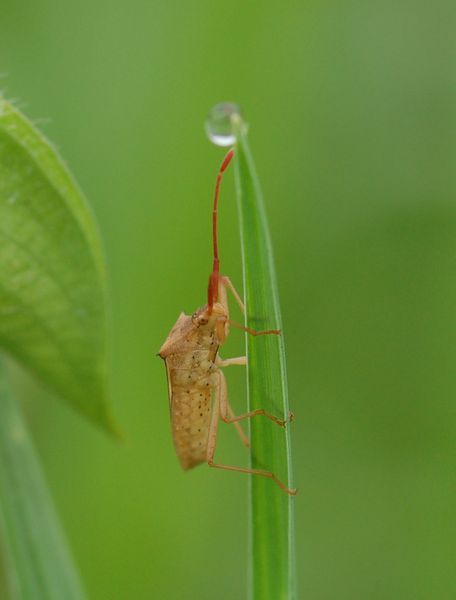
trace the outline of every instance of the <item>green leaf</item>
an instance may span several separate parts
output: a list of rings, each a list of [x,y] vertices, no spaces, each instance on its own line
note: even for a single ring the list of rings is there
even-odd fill
[[[42,473],[19,410],[7,384],[5,371],[0,363],[0,521],[1,531],[8,553],[6,568],[12,597],[18,600],[81,600],[85,597],[80,583],[71,561],[64,537],[58,523],[52,501],[48,494]]]
[[[256,329],[282,329],[277,286],[270,238],[261,190],[248,144],[244,126],[240,127],[235,155],[235,175],[241,233],[246,311],[246,325]],[[256,600],[291,600],[296,597],[293,499],[269,479],[251,476],[250,569],[250,598]],[[246,336],[248,363],[247,369],[249,410],[262,408],[283,420],[289,415],[283,333],[279,336],[270,335],[259,337]],[[252,467],[271,471],[288,486],[292,487],[289,432],[290,424],[284,430],[264,417],[253,417],[250,421],[252,455],[251,459]]]
[[[106,276],[101,248],[94,220],[78,188],[64,164],[50,144],[11,104],[0,97],[0,346],[37,376],[52,390],[94,422],[110,430],[115,429],[107,406],[106,341]]]

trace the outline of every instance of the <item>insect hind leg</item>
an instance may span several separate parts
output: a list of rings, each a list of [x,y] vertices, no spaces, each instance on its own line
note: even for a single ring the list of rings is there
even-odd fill
[[[208,463],[210,467],[239,472],[266,477],[271,479],[284,491],[289,495],[294,496],[298,493],[296,488],[289,488],[282,482],[271,472],[265,470],[245,468],[241,467],[222,464],[214,463],[213,461]]]
[[[215,468],[255,475],[257,475],[271,479],[285,492],[290,495],[296,495],[297,489],[289,488],[275,476],[272,472],[259,469],[253,469],[217,463],[214,462],[218,424],[218,420],[220,416],[220,402],[218,396],[215,400],[213,410],[208,439],[207,456],[207,463],[211,468]]]
[[[249,474],[262,476],[271,479],[284,491],[290,495],[296,495],[297,491],[296,489],[288,487],[271,472],[266,470],[241,467],[217,463],[214,462],[218,425],[219,417],[223,420],[222,411],[226,418],[230,413],[230,408],[227,397],[226,382],[223,373],[220,372],[220,380],[214,404],[208,439],[207,456],[207,462],[210,467]],[[235,425],[239,419],[235,418],[232,421]]]

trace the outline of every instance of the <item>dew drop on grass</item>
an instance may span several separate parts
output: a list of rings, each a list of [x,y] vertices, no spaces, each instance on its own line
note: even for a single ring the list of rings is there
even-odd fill
[[[235,132],[235,128],[242,120],[241,110],[237,104],[225,102],[214,106],[210,111],[205,122],[205,131],[211,142],[219,146],[229,146],[235,143],[236,139]]]

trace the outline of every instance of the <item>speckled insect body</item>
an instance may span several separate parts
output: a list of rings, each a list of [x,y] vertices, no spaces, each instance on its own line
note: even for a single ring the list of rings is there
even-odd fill
[[[214,458],[219,420],[235,425],[243,444],[248,447],[249,442],[238,421],[262,414],[283,428],[292,417],[291,413],[286,421],[281,420],[261,408],[235,417],[228,400],[226,381],[220,367],[246,364],[246,356],[224,360],[219,357],[219,348],[224,342],[229,332],[230,325],[254,335],[280,334],[279,330],[256,331],[233,322],[229,317],[227,290],[231,291],[243,312],[244,305],[229,278],[220,275],[217,239],[217,207],[219,188],[222,176],[233,156],[233,149],[226,156],[217,175],[214,199],[213,220],[213,240],[214,260],[208,288],[208,303],[191,315],[181,314],[158,353],[165,362],[168,381],[170,411],[174,445],[182,467],[186,470],[206,461],[210,467],[259,475],[270,478],[289,494],[294,495],[297,491],[289,488],[272,473],[266,470],[254,469],[215,463]]]
[[[220,304],[216,304],[210,316],[204,316],[207,309],[203,308],[192,316],[181,314],[158,354],[165,359],[169,389],[170,411],[174,443],[182,468],[187,469],[207,461],[207,446],[211,416],[211,399],[213,390],[219,385],[220,374],[215,364],[219,347],[224,338],[223,321],[216,320],[226,312]]]

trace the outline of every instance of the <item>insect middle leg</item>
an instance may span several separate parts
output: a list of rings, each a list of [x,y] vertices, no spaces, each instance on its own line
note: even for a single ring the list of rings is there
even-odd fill
[[[272,479],[280,488],[290,495],[295,495],[298,491],[295,489],[289,488],[275,476],[272,472],[259,469],[253,469],[217,463],[214,462],[214,458],[217,438],[218,425],[220,416],[221,404],[221,399],[224,394],[226,399],[226,382],[224,388],[219,384],[214,402],[214,403],[208,438],[207,455],[207,462],[210,467],[256,475]]]
[[[218,356],[217,355],[216,361],[216,365],[219,367],[224,367],[234,365],[245,366],[247,363],[247,358],[248,357],[244,356],[228,359],[223,359]]]
[[[251,446],[248,438],[245,434],[236,417],[229,403],[227,396],[225,379],[222,373],[218,370],[219,382],[217,390],[217,394],[225,393],[226,402],[226,410],[229,417],[234,420],[231,421],[234,425],[238,432],[242,442],[247,448]],[[245,365],[247,361],[247,356],[240,357],[224,360],[217,356],[215,363],[217,367],[220,367],[232,365]],[[221,386],[225,386],[223,390],[219,390]]]
[[[291,422],[294,418],[293,412],[289,412],[287,419],[282,420],[263,409],[258,409],[236,416],[233,413],[228,401],[226,380],[223,373],[219,370],[218,374],[220,379],[219,383],[220,413],[221,419],[226,423],[231,423],[235,424],[240,421],[254,416],[261,415],[266,417],[277,424],[281,427],[285,427],[287,423]],[[247,357],[240,357],[235,359],[221,360],[217,361],[217,366],[228,366],[231,364],[246,364]],[[239,362],[244,358],[245,362]]]

